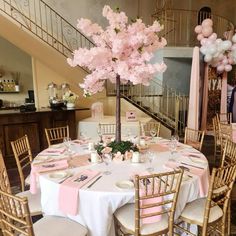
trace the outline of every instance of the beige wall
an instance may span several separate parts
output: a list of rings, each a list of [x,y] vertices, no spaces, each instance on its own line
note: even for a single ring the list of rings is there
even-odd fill
[[[19,72],[20,74],[20,81],[19,79],[20,87],[20,93],[14,94],[16,93],[2,94],[0,92],[0,97],[3,101],[6,106],[20,105],[25,102],[24,101],[27,96],[28,98],[28,90],[32,90],[33,88],[32,72],[31,65],[31,57],[23,51],[18,48],[12,44],[8,41],[1,37],[0,38],[0,67],[3,71],[4,73],[3,77],[0,78],[2,81],[5,80],[10,80],[14,79],[11,73],[14,73]]]

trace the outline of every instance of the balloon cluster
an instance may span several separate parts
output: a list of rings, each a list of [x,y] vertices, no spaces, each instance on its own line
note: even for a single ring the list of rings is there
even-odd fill
[[[217,34],[213,32],[213,23],[211,19],[206,19],[201,23],[203,24],[195,26],[195,31],[198,35],[197,36],[197,40],[200,41],[201,45],[200,50],[201,52],[204,56],[204,61],[208,63],[213,67],[216,67],[218,73],[221,73],[225,71],[228,72],[232,70],[232,65],[236,64],[236,35],[235,33],[231,40],[222,40],[221,38],[217,38]]]

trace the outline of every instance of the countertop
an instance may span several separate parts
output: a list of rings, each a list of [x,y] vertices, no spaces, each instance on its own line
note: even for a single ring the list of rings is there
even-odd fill
[[[38,109],[35,111],[20,112],[19,108],[5,109],[0,109],[0,115],[13,114],[27,114],[41,112],[51,112],[68,111],[75,111],[90,110],[90,108],[82,107],[78,107],[70,109],[66,108],[56,109],[46,108],[42,108]]]

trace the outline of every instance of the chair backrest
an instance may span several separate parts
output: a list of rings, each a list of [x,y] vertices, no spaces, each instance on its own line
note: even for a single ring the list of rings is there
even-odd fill
[[[99,123],[99,127],[98,127],[100,130],[102,135],[115,135],[116,131],[116,124],[107,124]]]
[[[21,190],[24,191],[25,189],[25,179],[29,173],[28,172],[30,171],[30,167],[32,160],[32,154],[31,149],[27,135],[24,135],[24,136],[14,141],[11,141],[11,146],[13,151],[17,166],[20,177],[21,185]]]
[[[236,142],[235,144],[232,140],[228,139],[227,139],[224,146],[223,154],[221,160],[221,164],[220,166],[222,167],[232,163],[236,162]]]
[[[153,174],[144,176],[135,175],[135,235],[140,235],[140,227],[143,221],[144,220],[148,220],[148,218],[161,216],[165,214],[169,214],[169,221],[168,229],[169,235],[173,235],[173,228],[174,216],[180,185],[182,179],[183,171],[181,170],[175,170],[175,171],[157,174]],[[167,233],[166,231],[162,233]]]
[[[209,189],[205,206],[204,216],[204,220],[202,228],[202,235],[210,235],[215,231],[215,227],[210,227],[209,221],[209,217],[211,209],[217,205],[222,209],[223,213],[222,217],[218,220],[221,220],[221,223],[225,224],[230,197],[230,196],[236,176],[236,163],[232,163],[232,164],[224,167],[218,168],[213,168],[211,178]]]
[[[219,130],[220,140],[222,148],[223,151],[225,144],[227,139],[228,141],[228,139],[231,140],[232,138],[232,128],[230,124],[222,123],[219,122],[218,124],[219,126]]]
[[[27,198],[21,198],[0,190],[0,212],[1,228],[3,235],[4,236],[15,235],[30,236],[34,236],[33,228],[32,223],[31,217],[29,211],[28,203]]]
[[[1,150],[0,151],[0,181],[1,179],[0,184],[0,190],[4,191],[5,192],[11,193],[11,188],[9,179],[5,164],[3,156]]]
[[[140,123],[140,127],[141,129],[140,131],[141,135],[146,136],[150,136],[151,129],[152,130],[154,129],[156,132],[156,136],[160,136],[160,129],[161,123],[156,121],[149,121],[151,122],[144,123]]]
[[[62,140],[66,137],[69,137],[69,126],[62,126],[64,127],[47,128],[45,128],[46,140],[47,138],[48,146],[49,146],[53,144],[60,143],[64,141]]]
[[[91,117],[96,119],[100,119],[104,117],[103,104],[102,102],[96,102],[92,104],[91,107]]]
[[[205,132],[206,131],[201,131],[193,129],[187,127],[186,126],[185,131],[184,143],[191,146],[200,151],[201,151],[203,143]]]
[[[216,116],[219,122],[222,123],[227,124],[231,124],[232,122],[232,113],[217,113]]]

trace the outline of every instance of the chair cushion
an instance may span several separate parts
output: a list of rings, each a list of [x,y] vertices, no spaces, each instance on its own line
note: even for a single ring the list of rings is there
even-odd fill
[[[197,222],[195,223],[201,226],[203,225],[204,218],[204,214],[205,208],[206,198],[201,198],[187,204],[182,213],[181,216],[185,221],[188,221]],[[217,220],[221,217],[223,216],[223,212],[221,208],[217,205],[210,209],[209,219],[208,222],[211,223]]]
[[[135,211],[134,204],[127,204],[117,210],[114,214],[117,219],[122,225],[124,227],[130,231],[134,232],[135,230]],[[167,214],[163,215],[160,221],[155,223],[147,224],[143,224],[141,225],[141,229],[140,231],[142,235],[152,234],[156,232],[158,232],[164,230],[168,228],[168,218]]]
[[[45,216],[33,224],[34,232],[35,232],[35,236],[83,236],[87,235],[88,232],[86,228],[80,224],[74,221],[67,218],[62,217],[50,216]]]
[[[37,215],[43,214],[42,213],[41,202],[41,194],[39,190],[37,194],[31,194],[30,191],[25,191],[23,192],[19,192],[21,193],[16,194],[16,196],[23,197],[27,197],[29,206],[30,212],[32,216]]]

